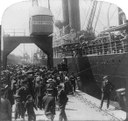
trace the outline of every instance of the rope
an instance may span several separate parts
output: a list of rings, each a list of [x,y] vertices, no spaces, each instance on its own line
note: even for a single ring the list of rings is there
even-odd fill
[[[87,18],[90,19],[88,18],[91,8],[92,5],[91,5],[93,1],[92,0],[90,5],[89,6],[89,10],[88,8],[87,14],[85,18],[85,20],[83,24],[83,30],[87,19]],[[87,26],[86,24],[86,26],[85,29]],[[87,21],[87,23],[88,23],[88,22]]]
[[[114,15],[117,10],[117,8],[116,8],[110,18],[110,21],[112,19]]]
[[[62,10],[63,9],[59,8],[59,12],[58,12],[57,17],[58,18],[60,19],[61,14]],[[58,8],[57,10],[58,11]]]
[[[103,29],[105,27],[105,23],[104,25],[103,23],[100,19],[99,17],[99,21],[101,25],[102,23]]]
[[[102,2],[103,3],[101,0],[99,7],[98,12],[96,19],[96,21],[94,27],[94,31],[95,31],[98,21],[100,14],[102,6]]]

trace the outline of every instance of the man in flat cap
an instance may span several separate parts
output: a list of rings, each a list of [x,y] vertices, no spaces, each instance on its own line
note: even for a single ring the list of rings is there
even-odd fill
[[[55,111],[55,97],[53,95],[53,89],[51,88],[47,88],[47,93],[43,98],[42,102],[44,111],[45,112],[45,116],[51,121],[55,120],[54,119]]]
[[[100,109],[102,109],[103,103],[106,98],[107,100],[107,108],[109,108],[110,98],[111,93],[114,87],[110,81],[109,82],[108,77],[106,74],[103,78],[102,86],[101,89],[102,93],[101,98],[101,102]]]
[[[65,107],[67,103],[68,99],[68,98],[64,90],[62,85],[59,85],[58,88],[58,103],[60,111],[59,117],[59,121],[63,121],[64,118],[64,121],[67,121],[67,117],[65,111]]]

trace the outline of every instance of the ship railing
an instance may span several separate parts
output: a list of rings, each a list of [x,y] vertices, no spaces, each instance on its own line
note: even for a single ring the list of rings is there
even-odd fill
[[[83,55],[91,54],[95,54],[99,55],[103,54],[101,55],[110,54],[123,53],[127,52],[125,51],[121,48],[117,51],[115,47],[114,49],[112,48],[108,47],[110,48],[104,48],[103,50],[103,46],[99,46],[95,49],[93,49],[89,47],[88,48],[83,50]],[[111,50],[111,48],[112,49],[112,53]]]
[[[111,41],[111,45],[110,43],[103,43],[92,45],[84,46],[82,51],[83,53],[83,55],[90,54],[97,54],[95,53],[100,54],[108,54],[123,53],[128,52],[128,47],[127,42],[119,40],[115,41]]]
[[[67,48],[62,48],[65,50],[61,50],[65,52],[68,51],[72,51],[76,50],[75,51],[79,48],[81,47],[82,49],[82,54],[85,55],[99,55],[114,54],[119,54],[128,52],[128,44],[127,39],[123,40],[125,39],[119,39],[119,38],[115,40],[108,40],[104,38],[104,40],[102,41],[99,42],[101,43],[92,43],[88,44],[86,43],[80,44],[82,43],[76,43],[76,47],[75,44],[71,43],[72,44],[64,44],[62,45]]]
[[[93,47],[89,47],[91,46],[86,47],[83,49],[82,50],[82,54],[85,55],[102,55],[113,54],[120,53],[124,53],[124,52],[123,48],[121,48],[119,49],[118,47],[118,52],[116,48],[112,47],[106,48],[108,47],[105,48],[104,46],[100,45],[101,46]],[[56,51],[59,53],[65,52],[64,53],[68,52],[69,53],[71,51],[75,51],[75,50],[70,48],[72,48],[70,45],[69,47],[65,49],[60,51],[61,50]],[[111,51],[112,48],[112,53]],[[127,48],[128,50],[128,47]]]
[[[126,24],[118,26],[119,27],[114,27],[109,29],[102,32],[101,31],[101,35],[96,38],[96,39],[89,42],[86,46],[82,47],[83,48],[82,52],[84,52],[82,53],[86,55],[89,54],[96,54],[94,53],[101,54],[111,54],[120,53],[124,53],[128,52],[128,33],[127,26],[128,28],[128,23],[126,23]],[[124,33],[121,32],[124,31]],[[126,37],[127,35],[127,39]]]
[[[16,36],[28,36],[28,34],[26,30],[27,29],[7,29],[5,30],[4,28],[3,32],[3,36],[7,37]]]

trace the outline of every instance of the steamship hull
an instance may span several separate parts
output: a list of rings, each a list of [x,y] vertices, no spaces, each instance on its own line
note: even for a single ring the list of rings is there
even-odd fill
[[[121,88],[126,88],[126,82],[128,79],[128,53],[117,53],[119,54],[101,55],[89,55],[81,57],[67,57],[69,72],[73,72],[77,74],[81,77],[81,90],[90,94],[98,98],[100,98],[101,93],[100,90],[100,89],[102,78],[104,75],[108,75],[109,79],[114,86],[114,90]],[[57,66],[62,60],[62,58],[54,58],[54,65]],[[112,99],[115,99],[115,91],[113,91]]]

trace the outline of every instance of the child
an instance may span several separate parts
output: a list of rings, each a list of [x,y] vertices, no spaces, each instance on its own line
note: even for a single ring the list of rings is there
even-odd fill
[[[37,111],[37,108],[34,103],[33,99],[31,95],[28,95],[27,98],[27,102],[26,100],[25,106],[28,116],[28,121],[36,121],[36,116],[34,111],[34,107]]]

